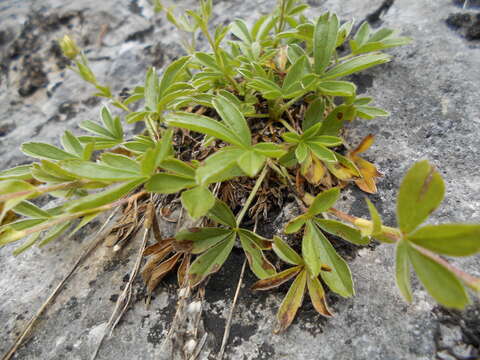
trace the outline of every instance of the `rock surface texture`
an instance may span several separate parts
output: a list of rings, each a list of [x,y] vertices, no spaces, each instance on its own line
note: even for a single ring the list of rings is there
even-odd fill
[[[412,163],[421,159],[430,159],[443,174],[447,187],[446,200],[432,218],[436,221],[480,222],[480,43],[473,27],[480,15],[475,0],[468,9],[459,8],[459,0],[417,0],[385,1],[381,11],[375,12],[383,3],[379,0],[309,0],[311,17],[328,9],[337,12],[342,19],[369,19],[373,26],[383,25],[398,29],[415,40],[411,45],[393,50],[394,61],[363,73],[355,77],[360,91],[374,97],[377,105],[390,111],[393,116],[380,120],[353,122],[346,134],[353,146],[369,133],[376,134],[376,144],[366,154],[385,174],[379,184],[379,194],[371,198],[384,215],[387,224],[394,224],[395,194],[402,176]],[[63,1],[59,0],[2,0],[0,4],[0,170],[29,161],[19,150],[20,143],[30,140],[58,143],[60,134],[67,128],[79,134],[78,123],[84,119],[97,119],[102,101],[94,97],[92,88],[67,69],[55,40],[69,32],[85,50],[93,69],[101,83],[107,83],[118,93],[141,83],[146,69],[152,65],[161,68],[183,52],[175,29],[144,0]],[[286,289],[264,294],[253,294],[248,290],[254,278],[247,273],[235,313],[225,359],[336,359],[382,360],[387,359],[478,359],[480,355],[480,304],[476,302],[465,312],[454,312],[437,307],[420,285],[415,283],[415,302],[411,305],[404,303],[395,287],[393,247],[384,245],[355,251],[349,259],[357,289],[353,299],[329,298],[336,317],[328,320],[321,318],[307,301],[290,329],[284,335],[272,335],[274,316]],[[102,247],[89,257],[39,322],[27,343],[15,355],[15,359],[90,359],[132,266],[139,243],[134,242],[118,255]],[[95,223],[72,239],[61,239],[41,249],[35,248],[15,258],[11,253],[13,247],[1,248],[0,258],[0,353],[6,352],[25,324],[64,275],[100,224]],[[97,359],[169,359],[162,346],[175,310],[176,292],[172,278],[157,292],[148,309],[144,303],[144,290],[140,281],[136,282],[133,305],[100,351]],[[209,336],[200,358],[213,358],[220,347],[223,331],[243,259],[235,250],[222,271],[211,279],[207,287],[202,321]],[[275,0],[216,0],[213,23],[219,24],[241,17],[251,21],[274,6]],[[363,193],[350,188],[345,193],[340,207],[358,216],[367,216]],[[455,264],[480,277],[480,261],[478,257],[455,260]],[[190,7],[196,5],[194,0],[177,0],[176,5]]]

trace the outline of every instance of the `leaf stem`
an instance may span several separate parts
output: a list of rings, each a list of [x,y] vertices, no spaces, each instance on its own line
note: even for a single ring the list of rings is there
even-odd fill
[[[239,226],[245,215],[254,198],[260,187],[265,177],[268,172],[268,167],[269,166],[265,165],[261,173],[257,179],[256,182],[245,203],[237,217],[237,225]]]

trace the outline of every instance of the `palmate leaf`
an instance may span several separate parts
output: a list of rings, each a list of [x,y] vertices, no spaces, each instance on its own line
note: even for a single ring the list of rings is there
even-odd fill
[[[336,187],[322,192],[317,195],[314,199],[308,210],[307,215],[314,216],[327,211],[335,204],[338,199],[340,195],[340,189]]]
[[[442,265],[421,253],[411,246],[408,246],[408,256],[419,279],[430,295],[439,303],[447,307],[459,309],[462,309],[471,302],[470,301],[464,286],[456,276]]]
[[[234,132],[232,131],[225,125],[220,122],[205,116],[184,112],[169,113],[165,118],[167,123],[171,126],[183,128],[215,137],[226,142],[240,146],[244,145]]]
[[[303,265],[304,263],[302,257],[285,242],[279,237],[275,236],[273,246],[273,250],[277,256],[285,262],[294,265]]]
[[[339,25],[339,21],[336,15],[328,12],[319,17],[315,27],[314,34],[313,50],[314,54],[314,66],[316,74],[322,74],[324,70],[329,64],[336,47],[337,36]]]
[[[408,251],[408,244],[403,240],[398,242],[396,249],[396,271],[395,269],[396,277],[396,282],[399,289],[402,295],[407,302],[412,302],[413,298],[410,279],[411,277],[410,271],[411,265],[409,258]]]
[[[196,181],[191,177],[180,175],[168,174],[164,173],[160,173],[152,176],[148,182],[146,183],[145,188],[149,191],[164,194],[171,194],[176,193],[184,189],[192,188],[196,185]]]
[[[211,208],[215,205],[216,200],[214,195],[210,191],[207,187],[203,186],[197,186],[192,189],[182,192],[181,198],[182,204],[187,211],[190,216],[195,219],[200,217],[206,215]]]
[[[408,234],[425,221],[428,217],[440,204],[444,197],[445,187],[441,176],[435,168],[426,161],[420,161],[411,167],[405,176],[400,186],[397,198],[397,219],[399,226],[403,233]]]
[[[61,167],[67,171],[75,175],[85,179],[96,180],[100,181],[113,182],[129,180],[134,180],[140,176],[134,170],[120,169],[88,161],[76,160],[66,160],[61,163]]]
[[[207,158],[202,166],[199,167],[196,172],[196,179],[199,184],[209,184],[224,181],[234,177],[244,175],[243,171],[238,167],[237,162],[238,158],[243,154],[244,150],[234,147],[226,147],[219,150]]]
[[[72,202],[66,207],[67,211],[72,212],[76,212],[83,211],[96,208],[113,202],[128,194],[129,192],[133,190],[139,186],[147,180],[147,178],[138,178],[138,179],[122,184],[111,189],[106,190],[102,192],[91,194],[80,199]]]
[[[194,254],[200,254],[209,249],[233,234],[233,231],[229,229],[205,227],[201,228],[193,228],[181,231],[175,235],[175,241],[174,246],[179,250],[188,252]]]
[[[265,156],[253,150],[244,151],[237,160],[237,163],[241,170],[246,174],[251,177],[255,176],[260,170],[263,166],[265,162],[266,158]]]
[[[61,160],[74,159],[78,157],[74,154],[72,154],[62,150],[52,145],[46,143],[34,142],[28,142],[21,145],[22,152],[28,155],[38,159],[55,160]]]
[[[239,232],[239,236],[241,244],[247,258],[250,268],[255,275],[260,279],[268,278],[276,273],[275,267],[267,260],[259,246],[248,236],[243,232]]]
[[[320,229],[313,222],[308,221],[306,225],[306,229],[302,243],[302,255],[313,277],[320,275],[324,282],[328,285],[331,290],[344,297],[350,297],[354,295],[353,282],[350,270],[345,261],[338,255],[333,247],[326,237],[322,233]],[[332,271],[321,271],[321,267],[325,265],[329,267]]]
[[[385,54],[377,53],[373,53],[371,54],[361,55],[345,61],[334,66],[325,73],[322,77],[323,80],[327,80],[334,79],[352,74],[371,67],[390,61],[390,56]]]
[[[213,105],[216,110],[224,122],[227,126],[238,138],[244,146],[249,147],[251,144],[251,136],[250,129],[243,115],[235,104],[230,101],[226,98],[218,94],[213,101]]]
[[[220,224],[233,228],[237,227],[237,222],[234,215],[231,210],[229,206],[224,202],[220,200],[216,199],[215,205],[210,209],[207,215],[210,219]]]
[[[326,232],[339,237],[347,241],[356,245],[367,245],[371,240],[367,237],[362,235],[360,231],[354,228],[337,221],[328,219],[315,219],[315,221],[320,228]]]
[[[451,256],[469,256],[480,252],[480,225],[468,224],[441,224],[439,225],[427,225],[418,229],[413,233],[407,236],[407,240],[412,242],[422,247],[433,251],[440,254]]]
[[[196,286],[201,282],[209,275],[218,271],[229,256],[235,242],[236,235],[232,234],[216,245],[208,250],[196,259],[190,266],[189,275],[191,283],[191,286]]]

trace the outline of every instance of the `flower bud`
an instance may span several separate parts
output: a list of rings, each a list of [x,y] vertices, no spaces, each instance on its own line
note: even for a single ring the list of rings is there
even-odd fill
[[[74,40],[67,35],[65,35],[60,41],[59,39],[59,44],[64,55],[65,56],[71,60],[75,59],[76,57],[80,52],[80,51],[76,44]]]

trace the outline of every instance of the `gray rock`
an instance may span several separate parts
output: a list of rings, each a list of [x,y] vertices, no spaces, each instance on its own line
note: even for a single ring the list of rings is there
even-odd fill
[[[404,0],[395,2],[380,20],[386,26],[396,28],[416,40],[412,45],[390,51],[395,56],[393,62],[355,76],[359,88],[375,98],[377,105],[390,111],[393,116],[381,120],[352,122],[346,136],[353,146],[369,133],[376,133],[376,143],[365,155],[380,166],[385,177],[379,182],[379,194],[370,197],[384,215],[387,223],[394,224],[394,207],[396,190],[406,169],[419,159],[429,159],[439,168],[447,184],[446,200],[430,221],[480,222],[480,110],[478,106],[480,77],[480,47],[478,42],[469,42],[444,22],[451,13],[460,11],[450,0],[425,1]],[[78,133],[78,122],[96,118],[103,101],[92,98],[93,90],[70,71],[56,54],[52,41],[70,32],[84,48],[100,81],[111,85],[116,93],[141,83],[146,69],[152,64],[161,67],[182,53],[179,34],[160,16],[154,15],[146,0],[123,2],[113,1],[5,0],[0,3],[1,59],[6,68],[0,82],[0,169],[30,161],[18,149],[21,143],[31,139],[56,143],[65,128]],[[330,298],[336,317],[326,320],[317,315],[307,301],[289,331],[282,335],[272,335],[275,313],[285,292],[281,290],[263,294],[253,294],[248,289],[255,279],[247,273],[235,315],[226,358],[231,359],[423,359],[479,356],[478,303],[454,318],[440,316],[438,308],[418,283],[414,284],[415,303],[405,304],[395,288],[393,247],[383,245],[354,251],[349,258],[356,286],[356,297],[350,299]],[[16,359],[89,359],[101,335],[132,266],[139,242],[135,240],[119,254],[101,246],[83,265],[39,322],[31,338],[17,353]],[[61,239],[43,248],[35,248],[15,258],[11,255],[14,245],[3,248],[0,254],[0,323],[4,324],[1,331],[0,353],[6,352],[18,333],[56,285],[87,244],[90,235],[101,225],[99,220],[72,239]],[[175,282],[171,278],[157,294],[147,309],[143,302],[144,292],[140,279],[136,282],[133,304],[111,337],[105,341],[98,359],[157,359],[167,356],[162,346],[175,310],[176,292]],[[234,251],[222,271],[212,278],[207,287],[203,323],[210,336],[204,352],[214,354],[218,351],[243,258],[241,252]],[[249,1],[225,1],[216,1],[214,21],[219,24],[241,16],[249,22],[273,8],[275,0]],[[363,19],[377,9],[381,1],[311,1],[313,16],[326,9],[335,11],[344,19]],[[339,207],[358,216],[367,216],[361,191],[349,187]],[[479,277],[480,261],[478,257],[454,259],[454,264]],[[179,6],[193,6],[197,1],[176,1]]]

